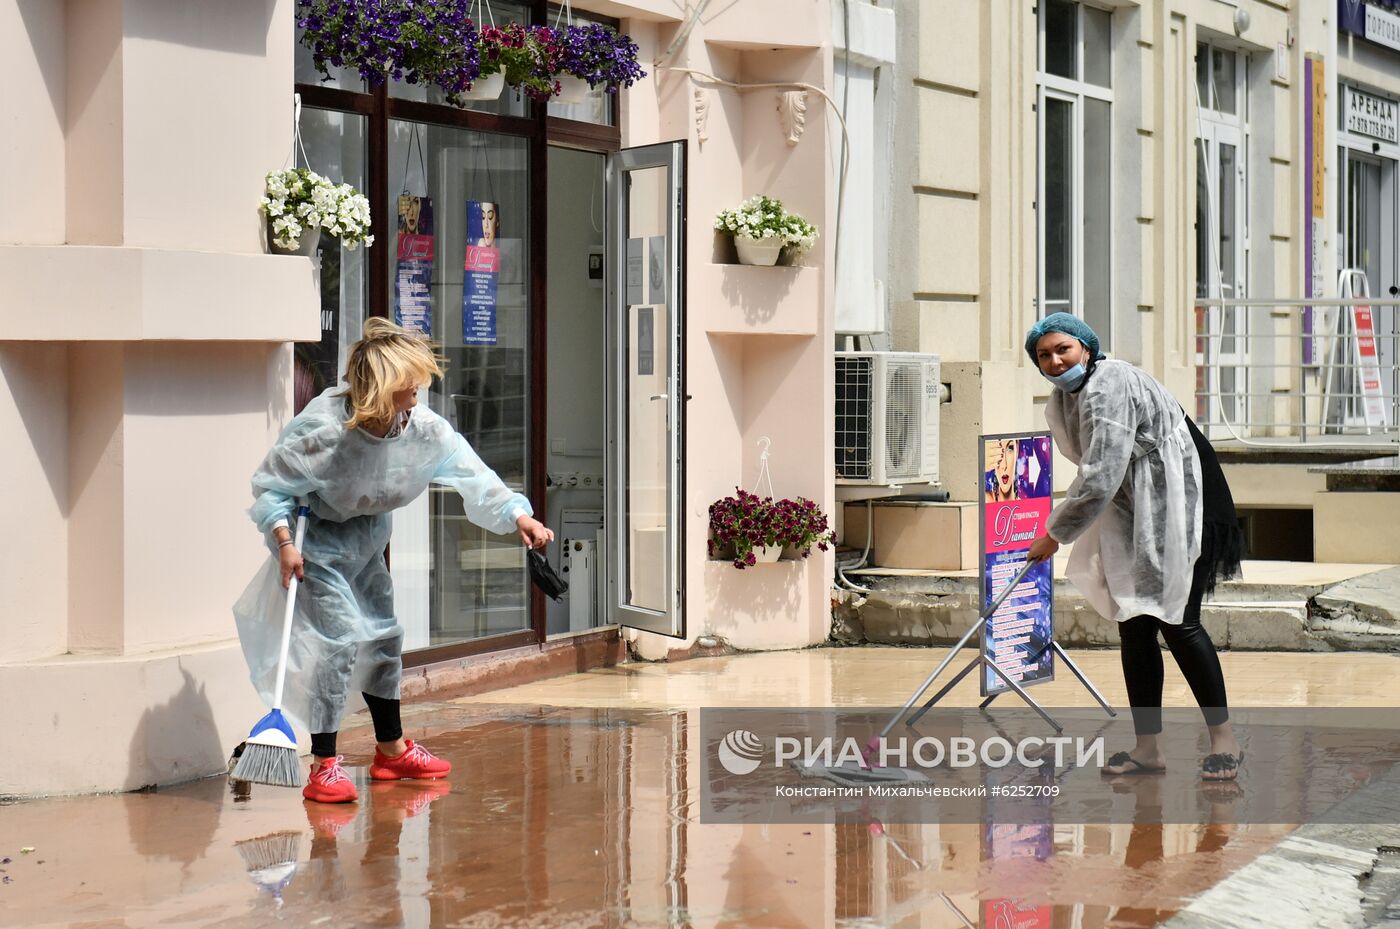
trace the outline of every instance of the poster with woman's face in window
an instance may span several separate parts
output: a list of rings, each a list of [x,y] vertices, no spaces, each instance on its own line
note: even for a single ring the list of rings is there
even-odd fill
[[[480,247],[497,247],[500,227],[500,212],[498,204],[488,201],[473,201],[473,208],[469,215],[469,236],[470,244]]]
[[[519,238],[501,238],[502,211],[499,204],[491,201],[468,201],[467,228],[467,245],[477,248],[491,248],[499,251],[499,279],[501,284],[518,284],[523,282],[524,262],[523,240]]]

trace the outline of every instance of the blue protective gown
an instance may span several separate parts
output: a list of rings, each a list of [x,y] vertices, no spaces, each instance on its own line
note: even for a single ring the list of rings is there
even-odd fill
[[[337,731],[348,695],[357,690],[390,700],[399,698],[403,630],[395,618],[392,582],[383,556],[391,531],[391,512],[415,499],[432,483],[453,487],[462,497],[466,514],[472,522],[500,535],[514,532],[516,511],[533,514],[527,498],[510,490],[447,421],[423,405],[414,408],[403,431],[384,439],[343,426],[349,415],[342,387],[332,387],[311,401],[285,428],[251,479],[255,503],[249,513],[266,539],[271,555],[233,608],[240,639],[254,685],[269,706],[274,695],[286,590],[281,586],[278,553],[270,531],[279,518],[292,518],[296,500],[307,501],[311,511],[302,548],[305,575],[297,595],[283,709],[313,733]]]

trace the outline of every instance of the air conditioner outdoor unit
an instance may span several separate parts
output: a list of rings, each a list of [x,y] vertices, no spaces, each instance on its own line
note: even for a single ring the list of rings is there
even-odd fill
[[[835,357],[835,459],[837,484],[886,485],[938,482],[940,381],[938,355],[901,352],[836,352]]]

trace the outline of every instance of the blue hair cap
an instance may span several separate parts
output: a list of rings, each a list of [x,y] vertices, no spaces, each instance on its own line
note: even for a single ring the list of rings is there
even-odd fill
[[[1028,331],[1025,342],[1026,351],[1032,361],[1037,363],[1036,344],[1045,334],[1057,332],[1065,334],[1077,339],[1087,348],[1094,360],[1102,360],[1106,357],[1101,350],[1099,338],[1092,328],[1080,318],[1065,312],[1057,312],[1047,316],[1039,321]]]

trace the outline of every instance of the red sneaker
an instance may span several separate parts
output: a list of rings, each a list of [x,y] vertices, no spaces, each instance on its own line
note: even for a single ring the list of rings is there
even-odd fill
[[[406,739],[407,750],[395,758],[389,758],[376,749],[374,759],[369,769],[369,776],[376,780],[421,779],[434,779],[446,776],[451,770],[451,763],[437,757],[411,739]]]
[[[348,803],[358,800],[358,793],[354,784],[341,767],[342,755],[312,766],[308,782],[303,791],[304,799],[322,803]]]

